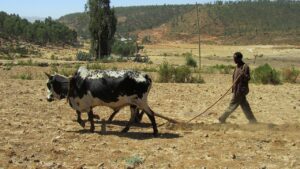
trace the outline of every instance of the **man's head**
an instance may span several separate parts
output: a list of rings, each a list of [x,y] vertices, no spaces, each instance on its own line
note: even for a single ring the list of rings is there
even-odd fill
[[[237,64],[242,63],[243,56],[241,52],[235,52],[233,56],[235,64],[236,63]]]
[[[56,99],[60,100],[61,99],[65,98],[67,96],[69,84],[69,80],[67,77],[60,75],[54,74],[56,75],[50,75],[46,73],[46,74],[48,78],[47,86],[48,90],[47,101],[49,101],[50,102],[55,100]]]

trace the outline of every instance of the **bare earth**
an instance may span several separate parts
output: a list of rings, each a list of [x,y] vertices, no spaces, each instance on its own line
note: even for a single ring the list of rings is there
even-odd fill
[[[96,133],[89,133],[89,122],[84,130],[76,121],[75,113],[64,100],[51,103],[46,102],[46,79],[43,75],[43,71],[49,71],[49,68],[27,67],[14,67],[9,71],[0,69],[0,114],[1,118],[0,129],[0,168],[150,168],[226,168],[300,168],[300,89],[299,84],[285,84],[276,86],[251,84],[248,99],[256,116],[260,123],[256,125],[248,124],[240,108],[229,118],[227,124],[218,124],[216,120],[227,106],[230,99],[230,94],[206,114],[189,124],[174,125],[168,123],[159,127],[160,136],[155,139],[152,135],[152,128],[146,116],[144,117],[142,125],[133,126],[127,134],[119,133],[129,118],[129,112],[128,108],[122,110],[116,117],[115,122],[106,125],[106,133],[101,135],[101,121],[96,122]],[[231,75],[209,74],[204,76],[206,84],[166,84],[154,83],[149,96],[149,104],[157,112],[182,121],[186,121],[200,113],[216,100],[231,84]],[[21,80],[10,78],[14,75],[26,71],[33,71],[38,80]],[[95,108],[95,113],[106,120],[112,111],[103,107]],[[156,118],[159,125],[163,124],[167,121]],[[131,163],[137,156],[141,162]]]

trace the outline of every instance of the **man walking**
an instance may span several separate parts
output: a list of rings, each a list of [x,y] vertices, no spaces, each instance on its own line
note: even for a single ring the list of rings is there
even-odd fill
[[[249,121],[249,123],[256,123],[257,121],[253,114],[253,113],[248,102],[246,98],[246,96],[249,92],[249,88],[248,83],[250,79],[250,70],[248,65],[243,62],[243,56],[241,52],[236,52],[233,57],[234,61],[237,65],[234,71],[233,76],[233,82],[237,81],[236,82],[233,86],[232,91],[233,95],[228,108],[225,110],[224,114],[220,117],[219,118],[219,122],[221,123],[225,123],[227,118],[231,113],[235,111],[238,106],[240,105],[246,117]]]

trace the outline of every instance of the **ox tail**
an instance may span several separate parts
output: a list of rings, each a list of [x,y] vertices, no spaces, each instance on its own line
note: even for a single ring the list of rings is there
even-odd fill
[[[149,84],[152,84],[152,80],[150,76],[147,74],[146,73],[145,78]]]
[[[146,80],[146,82],[148,86],[147,92],[148,94],[152,86],[152,81],[151,77],[147,74],[144,75],[144,76]]]

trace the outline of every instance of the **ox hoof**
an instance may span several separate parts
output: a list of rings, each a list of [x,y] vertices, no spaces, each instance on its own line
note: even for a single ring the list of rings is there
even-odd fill
[[[159,136],[158,131],[154,132],[153,135],[154,137],[158,137]]]
[[[81,126],[84,128],[85,128],[85,122],[83,121],[78,121],[78,122],[80,125]]]
[[[94,118],[99,120],[101,118],[97,115],[93,115]]]
[[[130,130],[128,129],[130,128],[126,127],[120,132],[125,133],[126,133]]]
[[[90,129],[90,133],[91,131],[93,133],[95,129],[95,127],[91,127]]]

